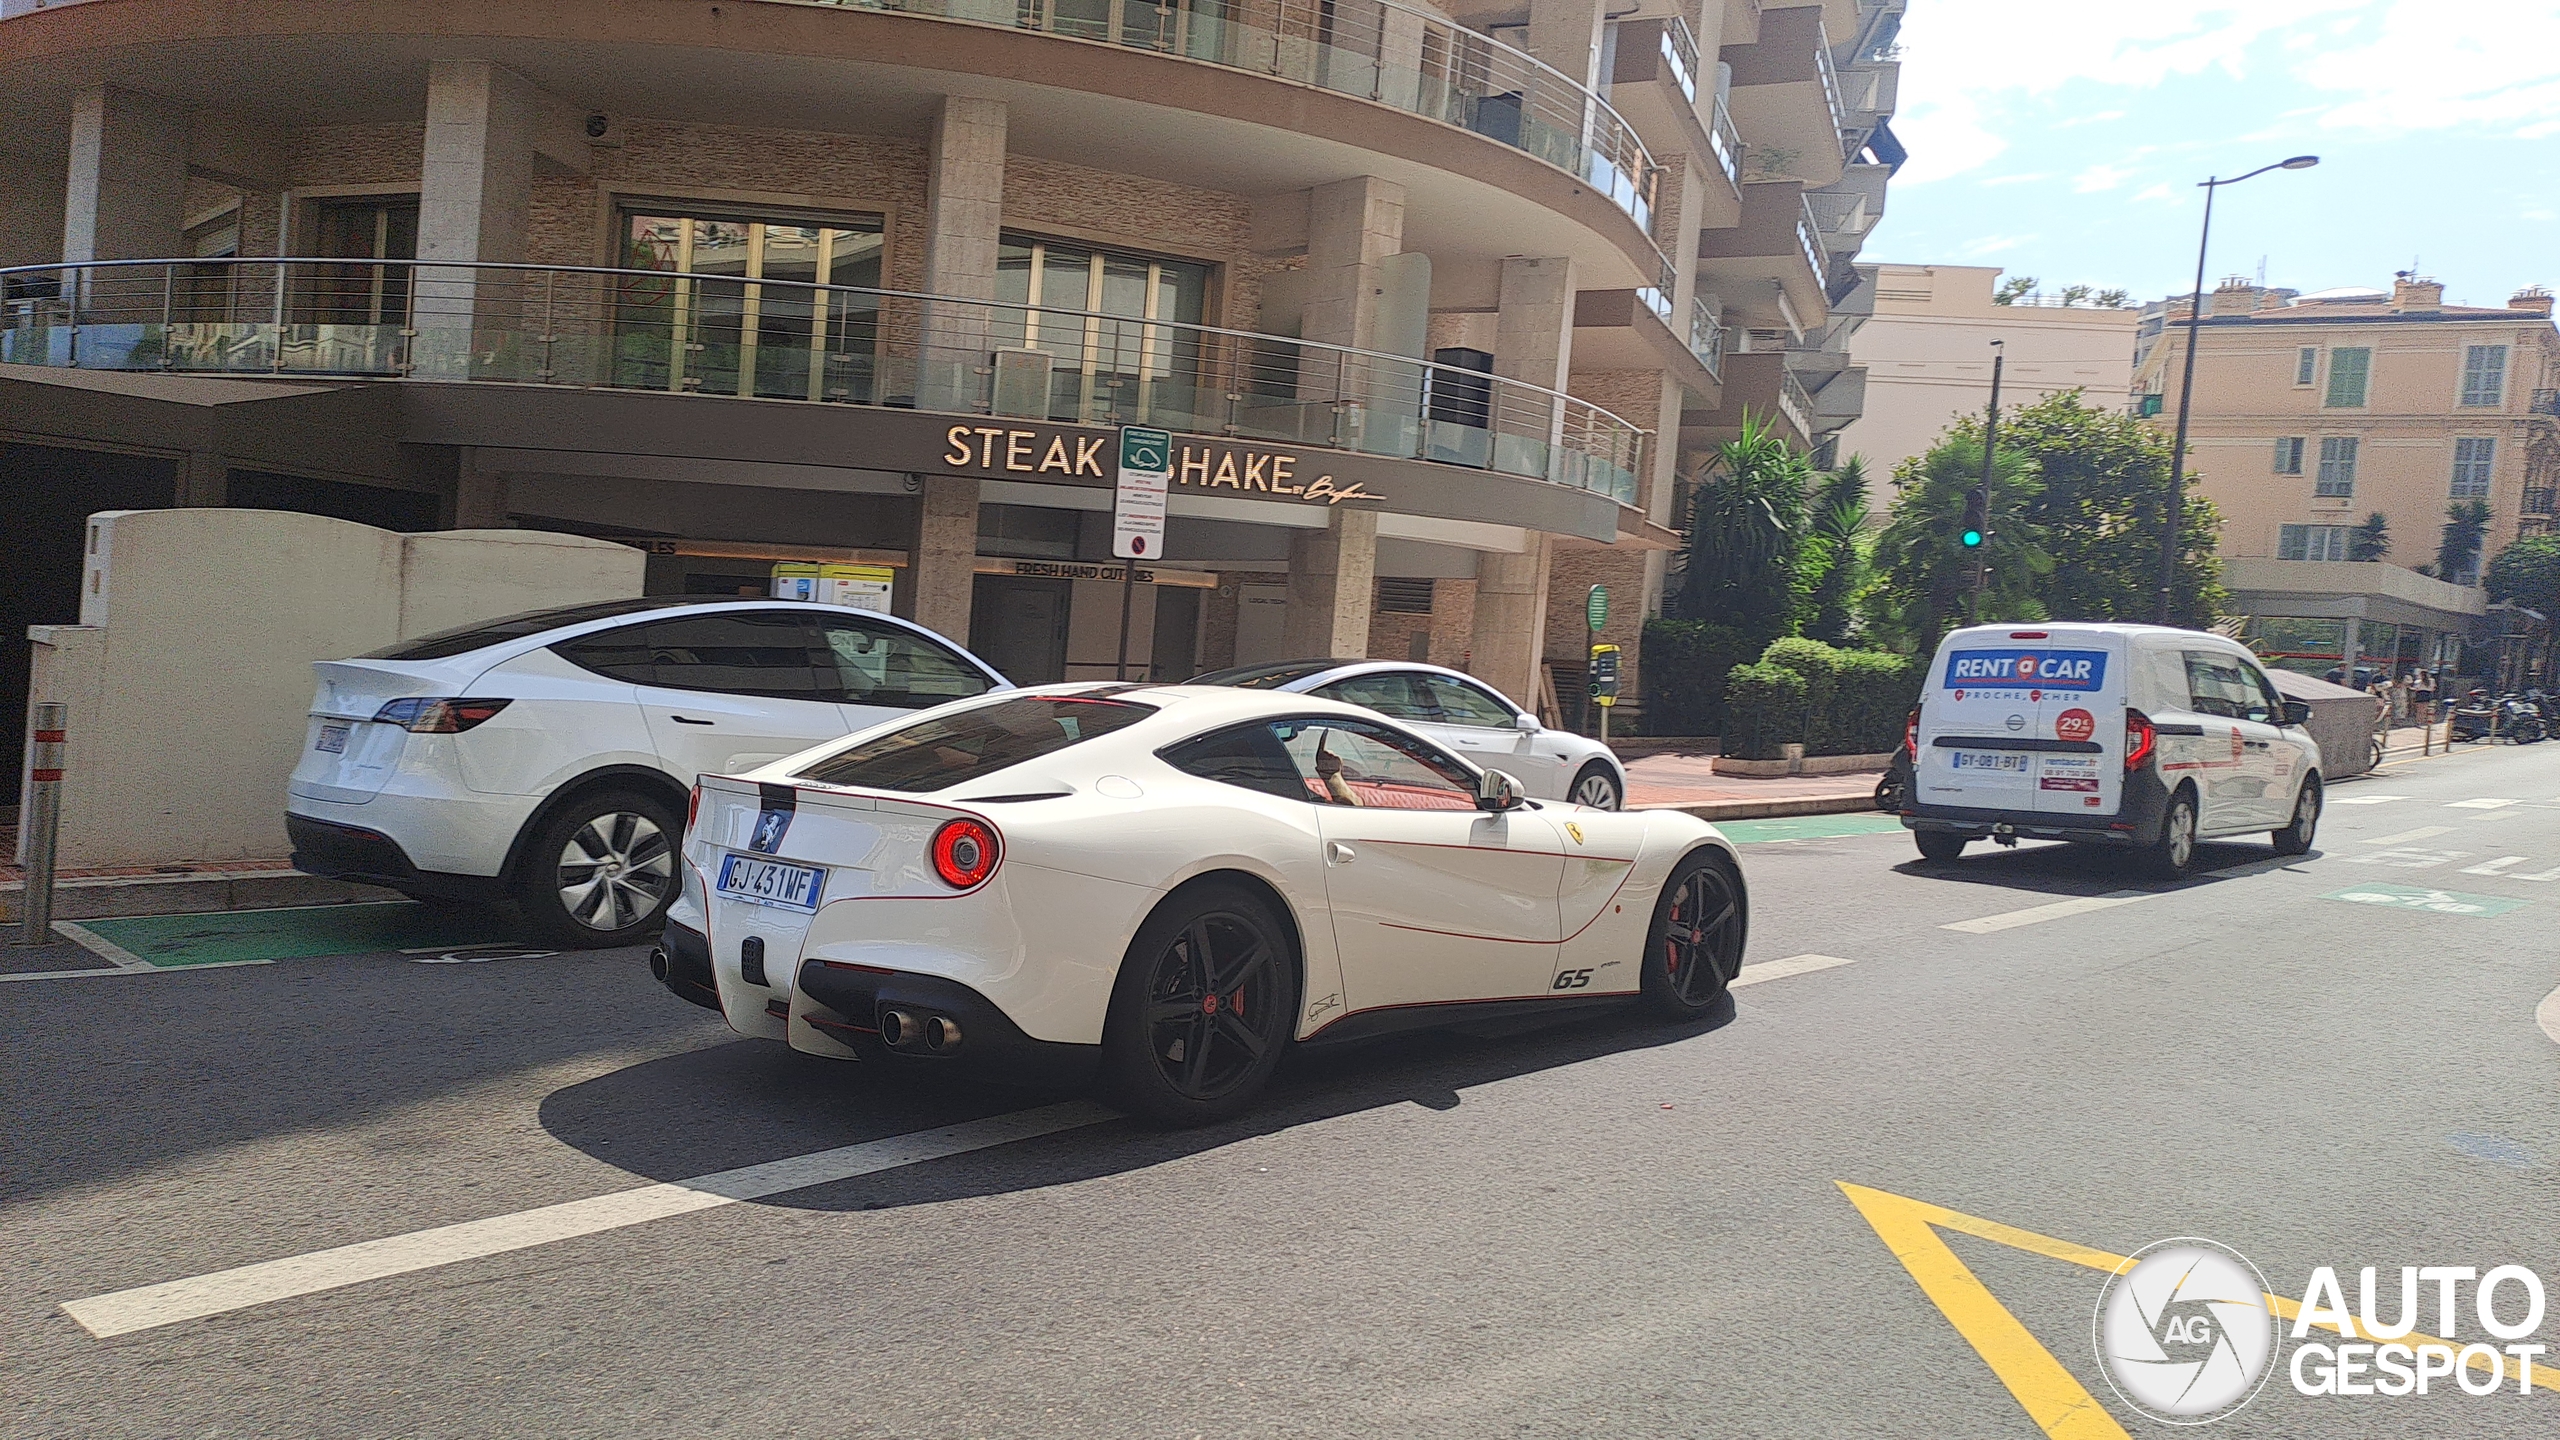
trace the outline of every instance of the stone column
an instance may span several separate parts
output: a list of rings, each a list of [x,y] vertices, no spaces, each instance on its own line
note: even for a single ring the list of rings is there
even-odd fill
[[[469,379],[478,330],[509,327],[511,302],[524,289],[520,278],[459,267],[474,264],[523,262],[530,220],[531,190],[541,95],[528,81],[501,66],[479,60],[438,60],[429,64],[417,260],[453,262],[455,269],[421,268],[416,274],[413,373],[424,378]]]
[[[974,587],[980,481],[974,477],[926,476],[923,481],[913,565],[914,620],[964,647],[969,638]]]
[[[1524,120],[1524,133],[1530,123],[1547,127],[1578,148],[1592,130],[1591,96],[1595,95],[1608,7],[1600,0],[1530,0],[1526,47],[1530,55],[1577,84],[1580,89],[1558,86],[1549,78],[1536,88],[1547,92],[1533,97]]]
[[[511,524],[507,478],[505,474],[486,472],[479,468],[475,447],[465,447],[460,454],[456,478],[456,496],[452,524],[455,529],[509,528]]]
[[[1284,633],[1286,648],[1292,658],[1366,658],[1374,592],[1378,511],[1334,508],[1324,529],[1292,532]]]
[[[1008,111],[1003,102],[960,96],[945,96],[935,114],[929,148],[925,217],[925,292],[985,301],[995,299],[1002,214]],[[971,413],[987,409],[987,380],[981,374],[999,337],[996,312],[979,305],[928,306],[916,391],[920,408]]]
[[[1532,531],[1524,553],[1486,552],[1480,555],[1473,633],[1474,673],[1503,691],[1524,709],[1536,711],[1540,697],[1539,670],[1543,656],[1547,586],[1550,568],[1547,536]],[[1574,276],[1569,258],[1506,259],[1500,276],[1494,371],[1500,377],[1561,391],[1569,375]],[[1557,402],[1533,403],[1525,392],[1496,387],[1497,462],[1506,443],[1530,442],[1551,451],[1561,440],[1564,416]]]
[[[1309,194],[1307,293],[1300,337],[1311,342],[1371,349],[1375,341],[1377,302],[1382,289],[1381,262],[1401,252],[1406,195],[1403,186],[1376,177],[1362,176],[1313,187]]]
[[[182,253],[186,149],[184,115],[153,96],[99,84],[78,92],[73,100],[63,214],[62,259],[68,262],[172,257]]]
[[[217,453],[194,451],[187,455],[178,479],[176,502],[180,507],[220,507],[227,503],[228,466],[225,457]]]

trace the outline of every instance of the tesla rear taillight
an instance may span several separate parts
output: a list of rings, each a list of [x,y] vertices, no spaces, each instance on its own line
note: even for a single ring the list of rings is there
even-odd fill
[[[930,846],[932,861],[937,874],[947,883],[958,889],[970,889],[984,882],[998,865],[1000,844],[992,828],[977,819],[964,817],[948,821],[934,833]]]
[[[2152,722],[2141,711],[2128,709],[2126,713],[2126,746],[2124,767],[2127,772],[2137,770],[2152,757],[2156,744],[2156,730]]]
[[[385,702],[373,717],[374,722],[398,725],[414,733],[459,733],[471,730],[495,716],[512,702],[506,698],[403,698]]]
[[[1920,711],[1918,707],[1914,707],[1907,717],[1905,730],[1904,745],[1907,758],[1916,765],[1917,757]]]

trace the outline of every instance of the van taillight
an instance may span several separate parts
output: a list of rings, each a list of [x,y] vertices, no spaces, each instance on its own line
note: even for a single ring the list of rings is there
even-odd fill
[[[2019,631],[2010,633],[2009,639],[2018,640],[2042,640],[2050,638],[2049,632],[2037,631]]]
[[[2127,773],[2138,769],[2151,758],[2156,744],[2156,731],[2152,722],[2141,711],[2128,709],[2126,713],[2126,749],[2124,767]]]
[[[1907,758],[1916,765],[1917,761],[1918,737],[1920,717],[1920,708],[1914,707],[1909,713],[1906,722],[1904,743]]]

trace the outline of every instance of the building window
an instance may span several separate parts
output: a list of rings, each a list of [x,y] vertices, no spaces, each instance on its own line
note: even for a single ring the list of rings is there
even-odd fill
[[[2289,560],[2342,561],[2348,558],[2352,526],[2286,524],[2280,530],[2279,559]]]
[[[1058,421],[1111,423],[1146,420],[1202,430],[1202,333],[1148,321],[1199,325],[1205,314],[1211,267],[1006,232],[1001,236],[996,299],[1027,308],[997,312],[998,346],[1047,351],[1051,369],[1047,418]]]
[[[2358,441],[2356,437],[2323,437],[2314,494],[2320,497],[2348,498],[2353,496],[2356,472]]]
[[[2273,473],[2284,475],[2298,475],[2302,474],[2306,442],[2305,437],[2278,437],[2274,443]]]
[[[2470,345],[2465,350],[2460,399],[2460,406],[2476,408],[2497,408],[2503,406],[2503,384],[2509,348],[2504,345]]]
[[[2496,440],[2488,437],[2456,438],[2450,494],[2455,499],[2487,498],[2491,492]]]
[[[879,358],[882,218],[875,215],[808,216],[727,211],[716,207],[652,205],[626,210],[620,221],[621,268],[665,275],[622,277],[615,282],[615,365],[619,383],[676,390],[801,399],[883,403]]]
[[[2367,347],[2335,348],[2330,353],[2328,384],[2324,402],[2325,408],[2363,408],[2367,402],[2367,387],[2372,351]]]
[[[2549,487],[2528,487],[2523,493],[2522,511],[2527,514],[2548,516],[2554,513],[2556,491]]]
[[[296,276],[294,307],[296,323],[345,326],[402,324],[408,319],[409,267],[402,264],[346,263],[320,266]],[[386,197],[346,197],[323,200],[316,206],[312,254],[332,260],[356,262],[414,260],[421,209],[418,195],[406,194]]]
[[[2297,366],[2294,384],[2298,387],[2307,387],[2314,384],[2316,376],[2319,350],[2315,347],[2300,347],[2297,353]]]

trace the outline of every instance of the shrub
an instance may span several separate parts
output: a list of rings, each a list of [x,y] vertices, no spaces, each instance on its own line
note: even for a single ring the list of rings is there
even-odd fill
[[[1836,710],[1837,749],[1810,753],[1872,754],[1891,750],[1901,744],[1907,715],[1917,699],[1922,663],[1902,655],[1873,651],[1839,651]]]
[[[1799,732],[1783,738],[1806,744],[1808,754],[1851,753],[1835,747],[1842,734],[1838,719],[1843,652],[1820,640],[1789,637],[1773,641],[1760,657],[1763,664],[1781,666],[1798,674],[1804,680],[1804,715]]]
[[[1766,760],[1780,758],[1782,745],[1799,739],[1806,709],[1806,683],[1802,674],[1781,664],[1755,663],[1734,666],[1727,675],[1722,752],[1740,759]]]
[[[1669,736],[1710,736],[1720,734],[1726,711],[1726,675],[1736,664],[1751,660],[1759,648],[1752,638],[1735,628],[1704,621],[1652,619],[1643,627],[1641,678],[1646,733]]]

